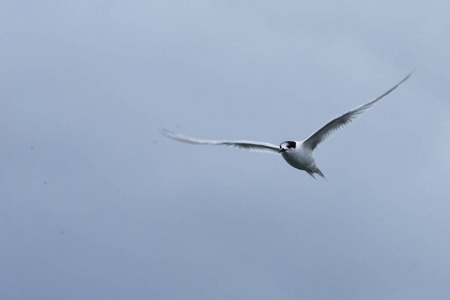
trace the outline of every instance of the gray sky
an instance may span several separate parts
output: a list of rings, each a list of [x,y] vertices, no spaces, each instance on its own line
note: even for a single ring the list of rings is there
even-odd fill
[[[0,105],[0,173],[0,299],[418,299],[444,299],[450,295],[450,157],[449,80],[450,26],[447,1],[244,1],[0,1]],[[304,139],[328,120],[383,93],[415,68],[411,78],[361,118],[332,137],[316,151],[316,162],[329,180],[315,180],[284,162],[281,156],[178,143],[156,133],[159,126],[196,137],[218,139],[246,139],[276,143]]]

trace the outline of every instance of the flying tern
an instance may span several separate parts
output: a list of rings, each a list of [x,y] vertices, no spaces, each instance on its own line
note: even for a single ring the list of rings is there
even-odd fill
[[[284,141],[278,146],[272,143],[243,140],[232,140],[228,141],[220,140],[208,140],[189,137],[172,132],[166,129],[159,129],[159,132],[168,137],[178,141],[195,144],[214,145],[224,145],[253,151],[273,153],[281,154],[284,159],[293,167],[304,171],[314,178],[314,174],[317,174],[325,179],[324,175],[316,165],[313,153],[316,147],[323,142],[339,129],[350,123],[373,106],[384,97],[390,93],[410,77],[412,73],[410,73],[398,83],[386,92],[374,99],[338,117],[334,118],[306,139],[302,141]]]

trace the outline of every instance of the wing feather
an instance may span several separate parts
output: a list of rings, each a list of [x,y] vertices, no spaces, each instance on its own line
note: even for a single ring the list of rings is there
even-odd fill
[[[214,140],[209,140],[193,138],[181,135],[170,131],[166,129],[158,129],[160,133],[168,137],[178,141],[195,144],[212,145],[222,145],[253,151],[260,152],[279,153],[279,147],[273,144],[264,142],[259,142],[243,140],[222,141]]]
[[[304,141],[304,144],[314,150],[319,144],[323,142],[328,138],[334,133],[346,125],[350,123],[356,119],[365,112],[373,106],[380,100],[394,90],[411,76],[412,72],[403,79],[393,87],[378,97],[338,117],[332,120],[325,125],[314,133]]]

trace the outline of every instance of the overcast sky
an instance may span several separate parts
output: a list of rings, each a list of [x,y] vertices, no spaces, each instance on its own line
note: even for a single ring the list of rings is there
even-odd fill
[[[447,299],[450,295],[450,86],[450,23],[448,1],[204,1],[107,1],[0,1],[0,299],[374,299]],[[329,120],[377,96],[393,86],[415,68],[413,76],[354,123],[346,127],[316,150],[316,163],[329,180],[315,180],[302,171],[290,167],[280,156],[219,147],[190,145],[170,140],[156,132],[161,127],[194,137],[217,139],[246,139],[275,143],[304,139]]]

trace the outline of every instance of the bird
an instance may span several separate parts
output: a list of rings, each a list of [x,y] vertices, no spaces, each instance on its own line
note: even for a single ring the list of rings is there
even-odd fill
[[[356,119],[372,107],[379,101],[393,91],[410,77],[413,71],[404,78],[394,86],[381,95],[372,100],[349,111],[331,120],[304,140],[300,141],[284,141],[278,146],[272,143],[242,140],[213,140],[199,139],[186,136],[161,128],[158,131],[169,138],[179,141],[193,144],[212,145],[223,145],[253,151],[280,154],[288,164],[295,168],[306,172],[315,179],[314,173],[326,179],[325,175],[321,171],[316,164],[314,156],[314,150],[325,141],[333,134]]]

